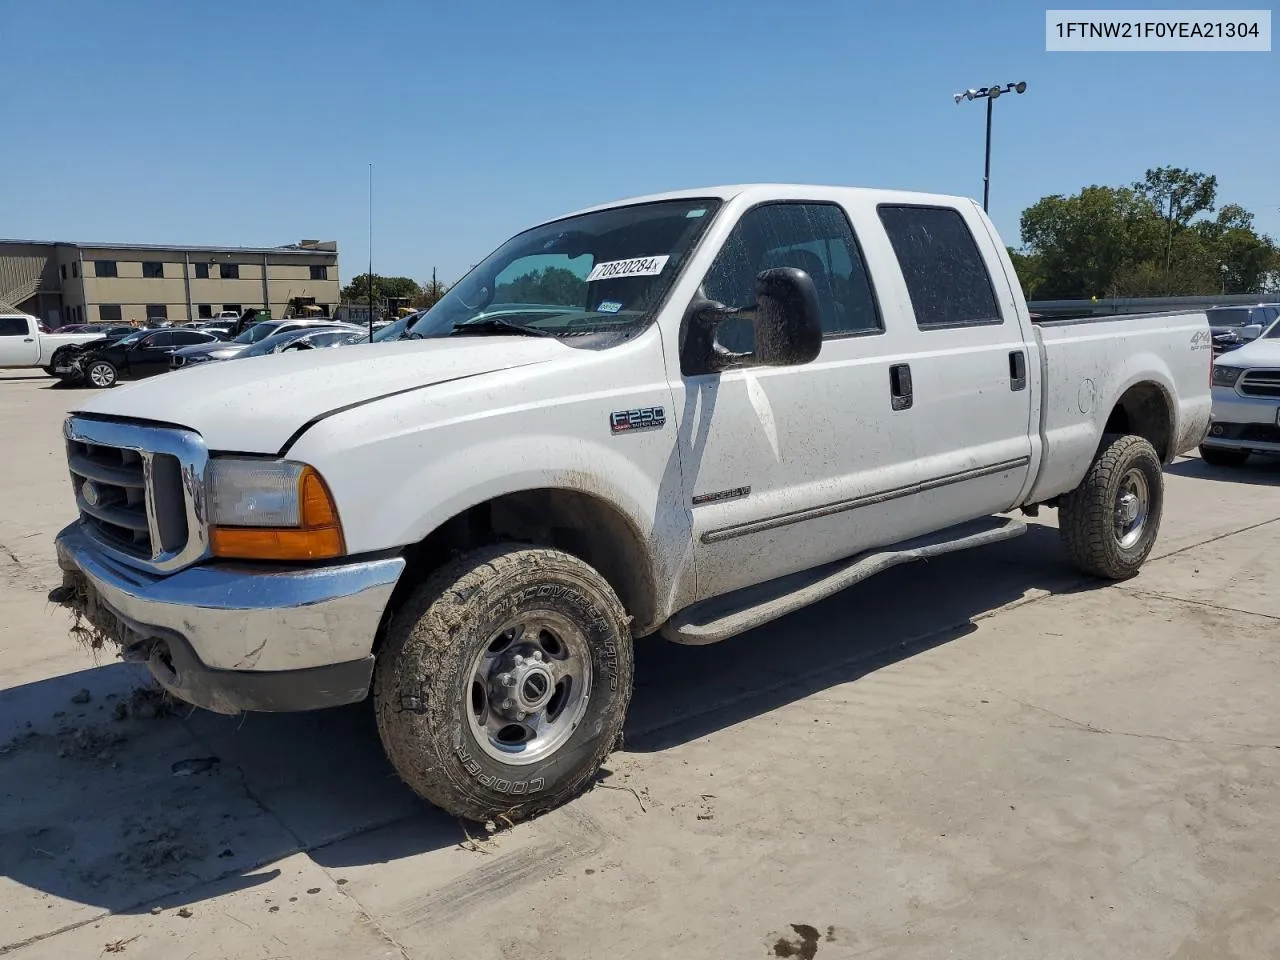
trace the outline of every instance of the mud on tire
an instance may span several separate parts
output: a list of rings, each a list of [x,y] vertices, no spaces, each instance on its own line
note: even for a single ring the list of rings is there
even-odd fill
[[[557,806],[584,789],[618,741],[632,689],[633,659],[628,619],[611,587],[595,570],[572,555],[553,549],[509,545],[482,548],[462,556],[430,576],[395,614],[375,669],[374,698],[378,729],[387,755],[399,775],[416,793],[452,815],[479,821],[499,818],[526,819]],[[512,700],[482,699],[491,686],[476,684],[477,662],[488,664],[519,630],[503,628],[518,622],[561,624],[575,629],[583,682],[575,692],[586,697],[574,707],[576,722],[562,721],[560,740],[530,762],[508,762],[501,741],[488,740],[480,717]],[[526,667],[498,667],[494,675],[506,680]],[[501,654],[510,665],[515,654]],[[550,638],[545,645],[555,654]]]
[[[1154,545],[1160,524],[1163,504],[1163,472],[1159,456],[1146,438],[1130,435],[1107,435],[1080,485],[1062,498],[1059,507],[1059,530],[1065,549],[1072,562],[1086,573],[1107,579],[1122,580],[1136,575]],[[1145,520],[1130,543],[1120,535],[1121,496],[1134,484],[1146,486]]]

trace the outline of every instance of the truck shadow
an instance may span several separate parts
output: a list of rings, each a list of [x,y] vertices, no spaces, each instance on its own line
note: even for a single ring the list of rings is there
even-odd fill
[[[1102,586],[1073,569],[1062,556],[1056,529],[1032,524],[1025,536],[978,549],[893,568],[824,601],[730,640],[710,647],[684,647],[651,637],[637,646],[636,686],[626,732],[626,749],[644,752],[667,749],[864,675],[928,649],[961,638],[976,630],[975,620],[1006,605],[1043,592],[1056,593]]]
[[[309,714],[222,717],[182,707],[175,713],[155,712],[151,698],[134,694],[146,675],[133,665],[116,663],[0,691],[0,874],[21,885],[5,901],[14,943],[44,935],[108,910],[126,914],[191,903],[239,890],[270,885],[282,872],[270,866],[300,851],[330,870],[392,861],[454,846],[466,838],[459,822],[422,803],[401,784],[382,755],[369,703]],[[637,683],[626,731],[626,749],[652,752],[695,739],[973,632],[975,619],[1035,592],[1092,588],[1061,558],[1055,530],[1033,524],[1025,537],[977,550],[897,568],[828,600],[713,648],[682,647],[648,638],[637,645]]]
[[[1189,458],[1178,461],[1166,467],[1166,473],[1182,477],[1230,483],[1271,486],[1280,485],[1280,457],[1254,454],[1244,465],[1237,467],[1225,467],[1213,466],[1198,458]]]

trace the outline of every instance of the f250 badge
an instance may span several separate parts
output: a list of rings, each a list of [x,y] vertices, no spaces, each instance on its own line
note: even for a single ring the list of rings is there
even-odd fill
[[[610,427],[613,434],[638,430],[658,429],[665,426],[665,411],[663,406],[653,406],[628,410],[612,412],[609,417]]]

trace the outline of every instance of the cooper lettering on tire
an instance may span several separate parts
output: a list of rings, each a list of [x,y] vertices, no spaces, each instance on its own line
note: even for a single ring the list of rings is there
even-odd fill
[[[495,545],[464,555],[426,579],[395,616],[376,664],[374,694],[379,732],[393,766],[412,790],[453,815],[482,821],[496,817],[526,818],[554,807],[583,790],[618,739],[631,693],[633,664],[627,615],[610,586],[595,570],[572,555],[553,549]],[[406,697],[424,705],[422,710],[404,710]]]

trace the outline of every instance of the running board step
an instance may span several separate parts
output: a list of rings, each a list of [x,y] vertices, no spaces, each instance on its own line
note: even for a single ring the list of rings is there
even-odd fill
[[[667,640],[687,645],[703,645],[718,642],[800,609],[896,565],[1015,538],[1026,532],[1027,526],[1021,518],[1000,516],[984,518],[816,568],[699,602],[679,612],[662,627],[660,632]]]

